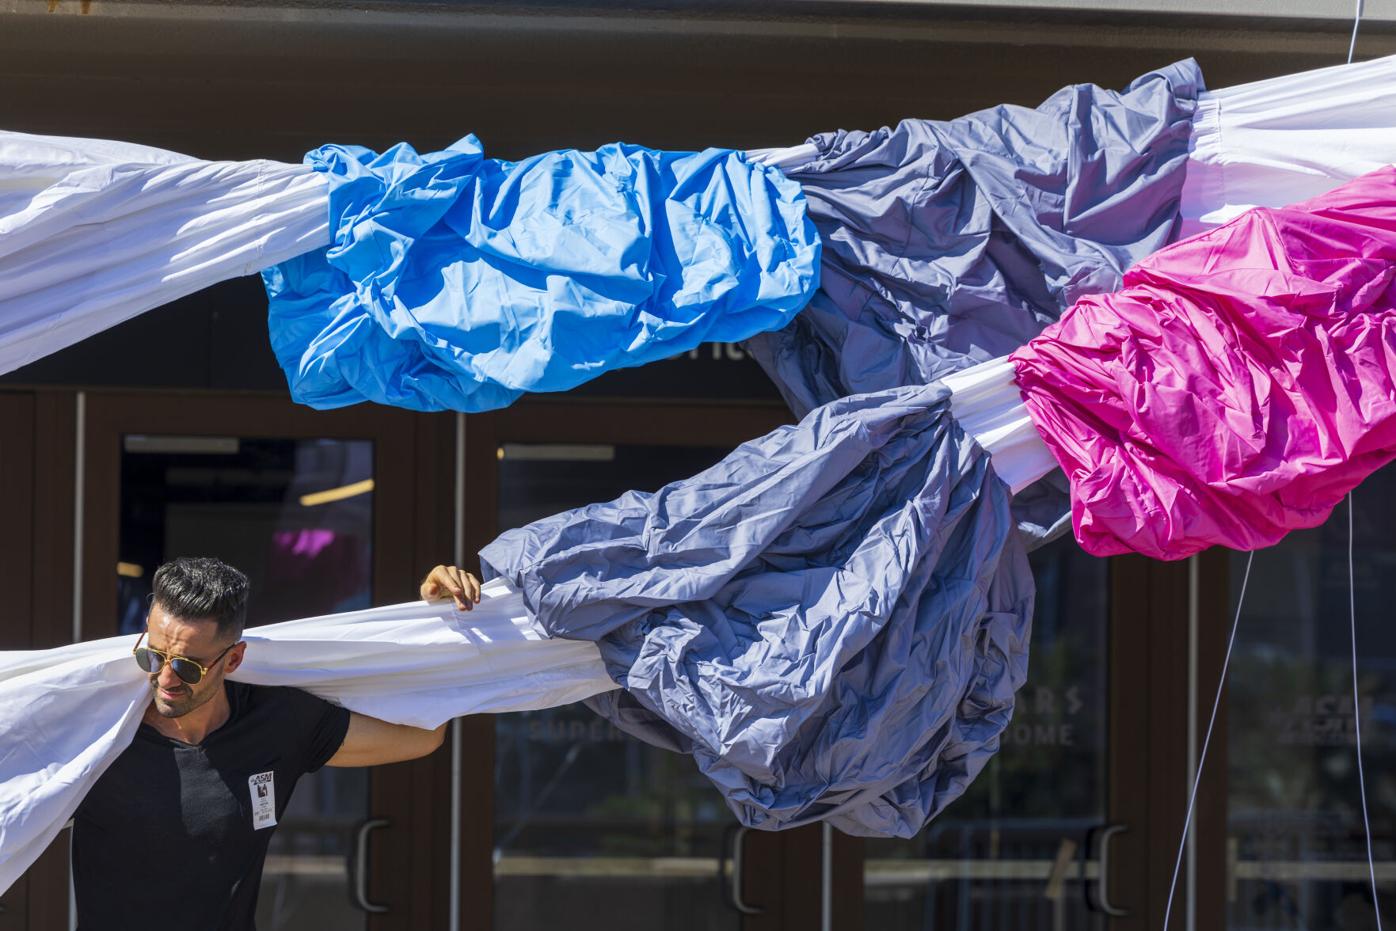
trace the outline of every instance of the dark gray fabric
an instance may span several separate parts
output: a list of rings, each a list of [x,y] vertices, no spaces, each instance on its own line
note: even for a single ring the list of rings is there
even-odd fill
[[[797,417],[840,396],[938,380],[959,369],[1006,354],[1033,338],[1080,296],[1118,289],[1123,270],[1169,242],[1174,232],[1197,93],[1205,88],[1199,66],[1190,59],[1143,75],[1121,93],[1086,84],[1065,87],[1035,109],[1003,105],[950,121],[911,120],[872,132],[840,130],[811,138],[820,154],[813,162],[785,172],[803,186],[811,216],[824,244],[821,288],[787,328],[749,339],[747,347],[776,383]],[[1053,502],[1049,485],[1041,487],[1031,513],[1021,515],[1024,530],[1038,537],[1069,509],[1065,495]]]
[[[1010,508],[1026,548],[1030,552],[1071,532],[1070,495],[1070,483],[1063,472],[1055,470],[1012,496]]]
[[[916,386],[842,399],[738,449],[706,472],[651,493],[633,492],[507,532],[480,554],[487,574],[508,577],[550,635],[597,641],[610,672],[625,689],[592,703],[624,731],[691,754],[744,824],[770,830],[824,818],[851,834],[911,836],[964,789],[996,749],[1025,673],[1034,587],[1024,551],[1013,530],[1008,489],[992,472],[987,455],[953,421],[944,386]]]

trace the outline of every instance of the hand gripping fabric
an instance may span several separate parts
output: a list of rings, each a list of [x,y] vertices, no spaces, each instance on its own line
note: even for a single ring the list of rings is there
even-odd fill
[[[506,406],[524,392],[567,390],[610,369],[642,365],[712,341],[735,341],[786,324],[817,287],[820,244],[798,184],[730,149],[673,154],[617,143],[592,152],[554,151],[514,163],[486,158],[478,140],[469,135],[443,152],[421,155],[405,144],[379,155],[358,147],[327,146],[307,154],[307,163],[329,176],[332,246],[265,271],[272,343],[295,400],[322,409],[369,401],[419,410],[482,411]]]
[[[528,608],[550,635],[596,641],[609,671],[625,691],[591,705],[624,730],[658,745],[690,753],[744,825],[773,830],[822,819],[854,834],[909,837],[962,792],[996,750],[1026,671],[1034,584],[1008,508],[1009,491],[951,415],[948,389],[939,384],[851,397],[818,409],[802,422],[744,444],[711,469],[650,494],[637,492],[539,521],[501,536],[481,553],[484,569],[519,586]]]
[[[1229,223],[1167,248],[1131,269],[1120,292],[1082,299],[1060,321],[1011,357],[1031,418],[1071,482],[1073,530],[1084,549],[1099,556],[1136,551],[1160,559],[1180,559],[1216,544],[1246,551],[1272,545],[1291,530],[1316,526],[1365,477],[1396,455],[1396,170],[1388,166],[1309,201],[1278,209],[1255,208]]]

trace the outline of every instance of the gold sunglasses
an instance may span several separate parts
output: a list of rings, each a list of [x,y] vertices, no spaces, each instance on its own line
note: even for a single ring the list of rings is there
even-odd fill
[[[207,666],[189,658],[148,647],[139,646],[147,632],[142,632],[133,649],[133,654],[138,665],[145,672],[157,676],[167,662],[179,679],[190,685],[196,684],[234,647],[241,641],[231,644],[218,654]]]

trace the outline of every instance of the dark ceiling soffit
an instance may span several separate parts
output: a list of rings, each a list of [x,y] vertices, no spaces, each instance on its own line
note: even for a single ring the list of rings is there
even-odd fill
[[[78,16],[94,19],[186,24],[205,23],[374,29],[450,29],[510,32],[604,32],[613,34],[762,35],[793,37],[935,40],[960,40],[959,31],[974,31],[982,41],[1003,41],[1004,36],[992,37],[994,25],[1008,29],[1051,27],[1074,30],[1105,24],[1117,30],[1170,28],[1213,31],[1234,45],[1237,32],[1335,32],[1351,28],[1350,19],[1301,19],[1192,13],[1176,14],[1054,8],[1050,3],[1034,8],[948,4],[907,0],[768,0],[759,4],[748,0],[584,0],[566,4],[553,0],[471,0],[467,2],[422,2],[418,0],[369,0],[351,3],[340,0],[11,0],[0,0],[0,22]],[[1364,31],[1396,32],[1396,23],[1364,23]]]

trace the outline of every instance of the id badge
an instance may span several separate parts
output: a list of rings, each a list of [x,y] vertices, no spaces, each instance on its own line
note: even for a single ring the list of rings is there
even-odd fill
[[[274,779],[274,771],[251,775],[248,780],[251,799],[253,831],[275,826],[277,822]]]

